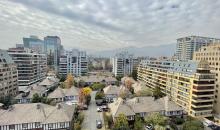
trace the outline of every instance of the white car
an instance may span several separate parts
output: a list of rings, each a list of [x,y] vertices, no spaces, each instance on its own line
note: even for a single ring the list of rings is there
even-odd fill
[[[102,108],[100,107],[98,107],[97,110],[97,112],[102,112]]]

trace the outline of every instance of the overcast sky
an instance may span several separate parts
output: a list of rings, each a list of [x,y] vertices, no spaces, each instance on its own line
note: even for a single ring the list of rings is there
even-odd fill
[[[22,37],[27,37],[30,35],[36,35],[43,39],[44,36],[49,35],[56,35],[60,37],[65,48],[79,48],[87,50],[107,50],[126,47],[134,46],[138,47],[160,45],[175,43],[177,38],[189,35],[196,35],[220,38],[220,0],[0,0],[0,48],[5,49],[12,47],[17,43],[22,43]]]

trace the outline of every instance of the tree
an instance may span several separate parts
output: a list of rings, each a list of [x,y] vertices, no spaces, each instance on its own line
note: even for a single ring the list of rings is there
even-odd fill
[[[145,87],[144,88],[137,92],[136,95],[139,96],[152,96],[152,92],[153,93],[149,88]]]
[[[99,90],[104,88],[105,86],[105,84],[99,83],[95,83],[90,87],[94,90]]]
[[[204,127],[202,122],[198,120],[190,118],[183,124],[183,130],[204,130]]]
[[[142,120],[140,116],[137,115],[135,118],[134,126],[134,130],[143,130],[144,129],[144,125]]]
[[[135,68],[132,72],[131,77],[132,75],[133,79],[137,81],[137,70]]]
[[[90,95],[90,94],[92,91],[92,89],[88,87],[84,87],[86,88],[82,88],[83,94],[85,96]]]
[[[95,98],[96,100],[101,99],[103,99],[105,96],[103,92],[97,92],[95,96]]]
[[[41,97],[36,93],[35,93],[32,98],[32,101],[30,102],[35,103],[41,102]]]
[[[60,78],[60,82],[64,82],[66,79],[66,77],[62,75]]]
[[[151,114],[145,118],[145,121],[146,123],[156,125],[165,126],[167,122],[167,118],[158,113],[153,113]]]
[[[113,130],[130,130],[129,125],[127,119],[127,117],[123,114],[119,114],[119,117],[117,117],[114,125]]]
[[[72,75],[72,74],[69,73],[67,76],[66,82],[65,80],[66,86],[67,88],[71,88],[74,84],[74,79]]]
[[[117,76],[116,77],[117,81],[121,82],[120,81],[122,80],[120,79],[124,77],[120,75],[119,75]]]
[[[164,95],[159,87],[155,87],[157,88],[154,88],[153,92],[153,96],[157,99],[164,96]]]
[[[65,87],[66,89],[66,84],[62,82],[60,84],[60,88],[64,89]]]

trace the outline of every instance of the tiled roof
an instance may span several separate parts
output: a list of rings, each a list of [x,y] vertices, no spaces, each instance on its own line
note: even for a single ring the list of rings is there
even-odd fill
[[[103,89],[103,90],[105,94],[110,95],[115,95],[119,94],[119,87],[114,85],[115,86],[110,85],[108,86]]]
[[[39,122],[43,124],[51,123],[64,122],[69,122],[72,120],[74,111],[74,106],[70,106],[65,104],[59,104],[56,106],[51,106],[46,104],[38,103],[33,103],[29,104],[16,104],[12,106],[9,110],[0,110],[0,125],[4,125],[19,124],[24,123]]]
[[[76,87],[72,86],[71,88],[67,89],[68,88],[64,89],[63,89],[59,87],[53,91],[53,92],[48,95],[48,98],[62,98],[66,96],[74,96],[78,95],[78,89]]]

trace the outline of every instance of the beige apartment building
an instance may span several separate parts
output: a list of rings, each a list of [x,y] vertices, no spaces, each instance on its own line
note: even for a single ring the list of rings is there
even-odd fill
[[[211,68],[211,70],[214,74],[215,73],[216,76],[215,83],[216,81],[215,92],[214,109],[216,113],[220,114],[220,44],[216,44],[218,43],[214,44],[200,48],[196,53],[195,51],[194,55],[193,60],[200,61],[200,60],[204,60],[208,61]]]
[[[0,50],[0,97],[11,96],[15,96],[18,92],[17,74],[17,69],[16,65],[12,60],[12,58],[8,55],[6,51],[2,50]]]

